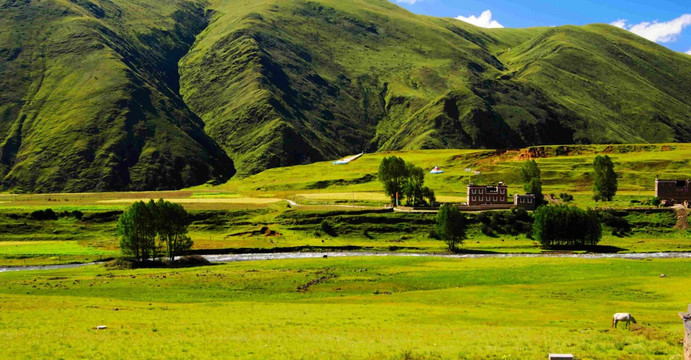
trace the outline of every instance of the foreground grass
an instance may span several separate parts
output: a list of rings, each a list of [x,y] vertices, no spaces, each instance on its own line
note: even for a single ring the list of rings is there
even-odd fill
[[[0,336],[6,340],[2,355],[11,358],[209,358],[393,359],[414,358],[447,359],[541,359],[549,352],[572,352],[582,359],[681,359],[681,328],[676,312],[684,308],[690,297],[691,262],[679,259],[646,261],[559,259],[492,259],[376,258],[365,257],[237,263],[201,268],[109,271],[97,266],[66,270],[0,274]],[[630,330],[609,328],[611,314],[620,311],[633,312],[640,324]],[[96,325],[109,326],[105,331],[93,330]]]

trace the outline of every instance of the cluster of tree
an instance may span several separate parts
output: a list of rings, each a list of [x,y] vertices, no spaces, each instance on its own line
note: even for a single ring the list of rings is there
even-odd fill
[[[120,216],[117,226],[118,233],[121,237],[120,244],[123,254],[137,261],[142,262],[152,259],[157,259],[164,255],[171,260],[176,256],[181,254],[192,247],[192,241],[187,235],[187,229],[190,222],[187,212],[181,205],[162,200],[157,201],[151,200],[147,203],[140,201],[133,204]]]
[[[446,242],[450,251],[456,251],[458,245],[461,245],[466,237],[467,220],[464,214],[460,211],[458,207],[450,204],[445,204],[440,209],[436,217],[435,236]]]
[[[56,220],[60,217],[72,217],[80,221],[83,217],[83,213],[79,210],[69,211],[64,211],[60,213],[56,213],[51,209],[50,208],[43,210],[36,210],[30,213],[30,217],[35,220]]]
[[[602,227],[597,213],[591,210],[586,211],[576,207],[561,205],[556,206],[544,206],[537,209],[534,214],[533,231],[533,236],[544,248],[548,248],[557,246],[580,247],[594,246],[598,244],[602,236]]]
[[[379,180],[383,183],[385,192],[391,199],[392,203],[395,203],[398,194],[399,203],[406,199],[406,205],[413,206],[426,206],[436,201],[434,191],[424,185],[424,181],[426,173],[423,169],[410,163],[406,163],[402,158],[393,156],[384,158],[380,164],[378,174]]]
[[[530,235],[532,228],[532,224],[533,220],[526,210],[520,209],[512,209],[511,211],[499,212],[501,211],[487,212],[483,212],[478,215],[477,219],[482,225],[481,232],[488,236],[495,236],[498,234],[503,234],[515,236],[521,234],[525,234]]]
[[[598,155],[594,160],[593,166],[594,174],[594,182],[593,186],[594,198],[597,201],[611,201],[616,194],[618,187],[617,173],[614,170],[614,165],[611,159],[608,155],[602,156]],[[527,194],[535,194],[538,207],[544,203],[544,196],[542,192],[541,172],[535,160],[527,160],[521,167],[520,171],[521,177],[524,183],[524,189]],[[565,202],[571,202],[573,198],[572,194],[562,193],[558,196]],[[552,198],[557,198],[553,194]]]

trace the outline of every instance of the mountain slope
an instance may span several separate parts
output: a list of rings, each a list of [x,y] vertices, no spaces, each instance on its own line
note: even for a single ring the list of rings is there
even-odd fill
[[[236,161],[241,174],[255,173],[267,168],[327,159],[359,151],[432,148],[511,147],[539,144],[691,141],[691,57],[676,53],[624,31],[605,25],[525,29],[481,29],[459,21],[414,15],[384,0],[258,1],[249,4],[218,0],[209,5],[215,12],[209,27],[201,33],[189,54],[181,62],[181,92],[188,105],[207,123],[207,132],[223,146]]]
[[[0,34],[0,173],[5,188],[45,191],[83,191],[172,188],[233,176],[235,165],[242,176],[281,166],[331,159],[362,151],[441,148],[501,148],[545,144],[600,143],[691,142],[691,58],[609,25],[520,29],[481,29],[457,20],[415,15],[385,0],[207,0],[142,1],[126,0],[0,0],[0,28],[11,30]]]
[[[174,0],[163,6],[154,1],[90,2],[86,0],[58,1],[0,1],[0,28],[9,30],[0,38],[0,175],[4,188],[32,191],[83,191],[169,189],[199,184],[214,178],[227,179],[234,174],[233,163],[222,149],[204,133],[202,121],[189,110],[178,94],[177,62],[206,24],[204,9],[198,4]]]

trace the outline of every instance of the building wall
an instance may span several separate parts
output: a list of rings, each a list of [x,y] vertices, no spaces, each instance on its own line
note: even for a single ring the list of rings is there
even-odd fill
[[[507,204],[507,186],[468,186],[467,191],[467,203],[469,206],[473,206],[489,204]]]
[[[536,209],[536,199],[534,195],[520,195],[516,194],[515,196],[514,194],[514,204],[516,208],[528,210],[532,210]]]
[[[682,203],[685,201],[691,201],[691,181],[685,180],[656,180],[656,197],[664,201],[671,201],[675,203]]]

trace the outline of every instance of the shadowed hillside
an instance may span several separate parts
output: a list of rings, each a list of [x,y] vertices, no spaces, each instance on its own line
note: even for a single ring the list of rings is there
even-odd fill
[[[362,151],[450,148],[503,148],[545,144],[691,142],[691,58],[609,25],[521,29],[481,29],[457,20],[414,15],[385,0],[264,0],[250,1],[226,0],[196,1],[70,0],[27,1],[0,0],[0,28],[10,30],[0,34],[0,170],[4,188],[32,191],[86,191],[175,188],[228,178],[234,174],[233,162],[243,177],[269,168],[327,160]]]
[[[200,5],[179,1],[168,2],[164,7],[157,1],[73,1],[0,1],[0,90],[0,174],[3,187],[29,191],[81,191],[171,189],[202,183],[212,179],[227,179],[234,174],[233,163],[222,149],[204,133],[202,121],[187,107],[178,94],[178,59],[187,52],[197,33],[207,25],[204,10]]]

